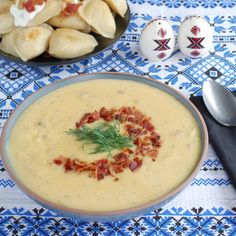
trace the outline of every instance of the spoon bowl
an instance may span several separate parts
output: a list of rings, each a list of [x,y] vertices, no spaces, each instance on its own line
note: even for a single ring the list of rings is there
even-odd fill
[[[236,126],[236,97],[228,90],[218,83],[214,81],[209,79],[209,80],[205,81],[203,85],[202,92],[203,90],[203,99],[206,106],[211,115],[220,123],[226,126]]]

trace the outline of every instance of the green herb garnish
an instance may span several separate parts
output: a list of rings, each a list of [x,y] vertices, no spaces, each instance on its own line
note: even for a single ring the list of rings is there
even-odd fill
[[[126,147],[132,147],[133,144],[132,139],[127,136],[120,134],[119,126],[118,122],[111,123],[103,122],[98,124],[94,126],[96,127],[91,128],[85,125],[79,129],[70,129],[67,133],[76,137],[77,140],[80,141],[84,142],[85,145],[91,144],[95,145],[94,151],[90,153],[92,154],[101,153],[107,152],[110,157],[112,151],[116,149],[120,150]]]

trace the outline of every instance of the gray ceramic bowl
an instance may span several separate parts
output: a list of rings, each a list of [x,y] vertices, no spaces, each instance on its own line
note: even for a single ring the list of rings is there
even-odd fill
[[[57,212],[61,215],[72,217],[77,217],[83,220],[104,222],[122,220],[147,213],[161,206],[173,198],[178,193],[192,180],[199,170],[207,151],[208,143],[208,135],[205,123],[201,115],[191,102],[178,92],[170,87],[154,80],[139,76],[127,74],[115,73],[94,73],[90,74],[86,74],[62,80],[41,89],[28,98],[12,113],[5,126],[2,133],[0,149],[4,164],[10,176],[22,190],[24,192],[41,205],[53,211]],[[149,85],[158,89],[160,89],[178,99],[193,115],[197,123],[200,130],[201,142],[201,156],[194,170],[186,180],[174,190],[162,197],[133,208],[123,210],[102,212],[88,211],[63,207],[52,202],[49,202],[28,189],[18,178],[11,163],[11,156],[9,156],[7,149],[9,137],[12,129],[17,120],[23,111],[35,101],[41,97],[59,88],[75,83],[83,83],[83,81],[94,80],[94,79],[99,80],[99,79],[130,80]]]

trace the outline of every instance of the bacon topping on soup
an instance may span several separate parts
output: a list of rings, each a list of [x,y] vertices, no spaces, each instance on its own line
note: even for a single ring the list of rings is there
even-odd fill
[[[140,111],[134,107],[125,107],[125,106],[118,109],[113,108],[109,109],[103,107],[98,111],[94,111],[89,113],[85,113],[80,120],[75,123],[75,129],[70,129],[68,133],[76,137],[78,141],[84,142],[84,144],[92,144],[96,147],[92,153],[101,153],[108,152],[108,158],[102,157],[101,159],[91,162],[82,161],[78,158],[73,159],[68,157],[60,156],[54,159],[53,163],[64,168],[65,172],[71,172],[71,171],[79,173],[84,172],[88,172],[90,177],[96,178],[98,180],[104,179],[107,176],[113,176],[117,180],[117,174],[122,173],[126,168],[133,172],[142,167],[144,158],[148,157],[155,161],[158,155],[158,151],[161,146],[160,136],[151,122],[151,118],[146,116]],[[116,149],[116,155],[111,153]],[[93,122],[96,126],[90,127]]]

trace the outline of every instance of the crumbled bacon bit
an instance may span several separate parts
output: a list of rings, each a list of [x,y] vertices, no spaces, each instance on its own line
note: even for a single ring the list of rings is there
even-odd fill
[[[113,120],[114,109],[113,111],[113,109],[109,110],[104,107],[101,108],[99,114],[100,112],[100,117],[106,121],[109,122]]]
[[[141,149],[139,148],[142,147],[142,141],[141,137],[137,137],[133,142],[137,147],[137,149]]]
[[[78,129],[84,125],[84,124],[88,123],[92,123],[98,120],[99,120],[100,116],[99,112],[95,111],[91,113],[86,113],[81,119],[79,122],[76,122],[76,128],[78,128]]]
[[[149,131],[154,131],[154,127],[150,122],[150,118],[144,118],[141,122],[141,124],[140,125],[144,128]]]
[[[124,123],[125,121],[123,114],[119,114],[117,113],[113,115],[113,119],[116,120],[117,120],[121,123]]]
[[[65,173],[66,172],[68,172],[73,170],[72,163],[71,159],[69,158],[67,158],[64,164]]]
[[[27,0],[29,1],[25,2],[22,4],[23,8],[25,8],[28,12],[32,12],[35,11],[35,5],[33,1],[31,0]]]
[[[123,172],[124,170],[124,168],[118,164],[114,163],[112,166],[111,170],[113,170],[116,174],[119,173]]]
[[[135,108],[133,108],[133,115],[136,119],[138,122],[138,120],[142,120],[145,116],[139,111]]]
[[[136,157],[130,162],[129,167],[132,172],[141,167],[142,165],[142,163],[143,161],[137,157]]]
[[[37,5],[41,5],[45,2],[47,2],[47,0],[34,0]]]
[[[125,148],[121,151],[123,151],[123,153],[128,154],[132,154],[133,152],[134,151],[129,148]]]
[[[122,152],[117,154],[113,157],[115,161],[114,164],[117,164],[121,166],[122,168],[126,168],[129,164],[129,156]]]
[[[154,132],[152,132],[150,138],[151,141],[153,146],[156,147],[160,147],[161,143],[160,145],[160,135],[158,133]]]
[[[92,123],[100,119],[110,122],[114,120],[119,120],[120,123],[124,123],[123,127],[126,133],[133,139],[134,149],[125,148],[119,153],[113,156],[111,160],[105,159],[101,159],[90,163],[82,161],[78,159],[72,159],[61,156],[53,161],[54,164],[59,165],[63,165],[65,172],[74,171],[78,173],[85,171],[89,172],[89,176],[96,178],[97,180],[101,180],[108,176],[113,176],[115,181],[119,180],[118,179],[115,174],[121,173],[128,168],[133,172],[142,166],[143,162],[143,158],[146,156],[150,157],[154,162],[157,158],[158,154],[158,150],[161,146],[160,135],[156,132],[154,127],[151,122],[151,118],[146,116],[134,107],[126,107],[124,106],[117,110],[116,108],[109,109],[102,107],[99,112],[95,111],[90,113],[86,113],[76,124],[76,128],[80,129],[83,126],[88,123]]]
[[[158,139],[160,139],[160,135],[158,133],[154,132],[151,133],[151,138],[156,139],[160,140]]]
[[[97,180],[101,180],[102,179],[106,176],[110,175],[109,164],[108,160],[106,159],[102,159],[97,161],[96,162],[96,171],[95,178],[96,176]]]
[[[53,163],[57,165],[61,165],[62,164],[62,160],[58,159],[54,159],[56,160],[53,160]]]
[[[136,120],[135,117],[131,116],[130,115],[127,119],[128,122],[135,123]]]
[[[69,3],[67,3],[67,4],[63,11],[62,10],[62,14],[66,16],[70,16],[74,15],[77,11],[79,7],[81,4]]]
[[[135,136],[139,135],[142,131],[141,128],[135,128],[135,125],[130,124],[126,124],[128,125],[125,125],[126,131],[128,132],[129,136]]]
[[[87,168],[87,163],[79,160],[78,159],[74,159],[73,162],[73,167],[75,168],[72,168],[78,172],[81,172],[87,170],[88,166]]]
[[[158,151],[156,150],[150,150],[146,153],[147,155],[148,156],[152,158],[152,160],[154,160],[155,161],[157,157]]]
[[[53,163],[57,165],[63,165],[65,172],[76,171],[74,172],[80,173],[84,171],[88,171],[90,172],[90,176],[92,176],[98,180],[102,179],[106,176],[110,175],[115,177],[113,173],[117,174],[123,172],[125,168],[129,168],[132,172],[142,166],[142,161],[140,158],[136,157],[134,159],[130,159],[129,156],[122,152],[117,154],[114,157],[114,161],[112,160],[102,159],[89,163],[81,161],[78,159],[73,159],[62,157],[62,156],[54,160]]]
[[[41,5],[48,0],[27,0],[27,1],[22,3],[22,7],[26,9],[28,12],[32,12],[35,11],[35,5]]]
[[[96,111],[92,113],[91,113],[89,117],[88,118],[87,124],[88,123],[92,123],[100,118],[100,116],[98,112]]]

